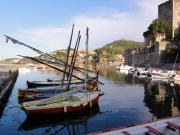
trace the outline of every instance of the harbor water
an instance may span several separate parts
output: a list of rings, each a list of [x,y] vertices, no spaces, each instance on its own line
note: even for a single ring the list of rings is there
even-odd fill
[[[34,70],[20,71],[18,78],[10,96],[9,100],[3,110],[3,113],[0,117],[0,134],[3,135],[60,135],[58,134],[67,135],[81,135],[124,126],[131,126],[140,123],[149,122],[158,119],[173,116],[180,115],[180,93],[178,93],[176,89],[165,82],[155,82],[151,83],[145,79],[141,79],[135,78],[131,75],[122,74],[117,71],[113,67],[109,68],[100,68],[100,75],[99,80],[105,84],[100,86],[101,90],[105,94],[99,98],[99,104],[90,110],[84,112],[72,114],[69,116],[63,116],[59,115],[43,117],[43,116],[34,117],[30,117],[25,114],[25,112],[18,107],[18,103],[19,103],[17,95],[18,93],[18,88],[26,88],[26,80],[44,80],[48,78],[53,79],[61,79],[61,74],[53,70]]]

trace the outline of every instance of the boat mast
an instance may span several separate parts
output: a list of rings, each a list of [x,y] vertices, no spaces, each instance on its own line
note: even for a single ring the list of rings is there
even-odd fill
[[[67,53],[66,56],[67,54],[66,58],[64,70],[66,72],[67,67],[69,58],[69,54],[70,52],[72,39],[74,30],[74,24],[73,24],[70,38],[69,45],[67,49]],[[62,81],[62,85],[63,85],[65,78],[65,72],[63,75]]]
[[[76,61],[77,53],[78,55],[78,50],[81,38],[80,31],[79,31],[77,40],[74,51],[72,58],[71,65],[71,67],[69,71],[69,76],[67,78],[68,83],[67,88],[67,92],[69,89],[70,85],[73,73],[74,66]]]
[[[70,62],[70,66],[71,65],[68,72],[70,73],[73,68],[72,64],[73,66],[73,62],[76,56],[76,51],[77,49],[80,36],[80,30],[78,33],[77,39],[74,50],[73,51],[72,58]],[[69,77],[71,76],[67,76],[67,80],[69,80]]]
[[[86,44],[85,42],[86,46],[86,50],[85,63],[85,82],[84,80],[85,84],[85,92],[86,90],[87,80],[88,72],[87,74],[88,62],[88,48],[89,34],[89,29],[87,26],[86,33]]]

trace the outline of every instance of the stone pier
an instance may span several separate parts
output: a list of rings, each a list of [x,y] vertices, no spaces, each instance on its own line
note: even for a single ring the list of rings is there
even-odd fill
[[[7,70],[0,70],[0,118],[1,118],[3,111],[8,101],[9,97],[11,93],[15,83],[18,76],[18,70],[9,70],[5,69]]]

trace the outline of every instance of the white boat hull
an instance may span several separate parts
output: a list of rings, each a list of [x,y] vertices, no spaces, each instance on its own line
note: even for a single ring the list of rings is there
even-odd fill
[[[157,135],[180,135],[180,116],[176,116],[178,117],[164,119],[153,122],[142,124],[130,127],[124,128],[108,129],[108,131],[103,131],[95,133],[89,134],[92,135],[143,135],[147,134],[152,135],[150,134]]]

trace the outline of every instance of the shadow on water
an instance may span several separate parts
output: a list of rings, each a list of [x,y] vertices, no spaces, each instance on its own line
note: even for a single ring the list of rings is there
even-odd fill
[[[36,129],[40,128],[44,128],[44,129],[41,134],[62,134],[67,132],[67,134],[72,135],[83,135],[88,133],[88,120],[91,118],[96,116],[101,113],[99,109],[99,105],[97,103],[97,105],[90,109],[86,110],[82,112],[70,114],[62,115],[27,115],[26,119],[21,125],[18,130],[20,131],[21,130],[27,131]],[[79,128],[80,127],[82,128]]]
[[[144,102],[149,109],[152,114],[159,119],[160,118],[161,118],[178,115],[180,112],[180,93],[178,93],[176,88],[172,87],[167,83],[159,82],[150,82],[144,85]]]
[[[4,110],[9,100],[9,96],[10,97],[12,93],[12,89],[13,89],[17,79],[18,75],[18,73],[14,75],[13,74],[12,80],[10,80],[11,81],[11,82],[8,88],[4,93],[2,97],[0,99],[0,120],[3,115]],[[0,87],[0,91],[4,89],[4,87],[2,87],[1,89]],[[6,81],[9,81],[9,80],[9,79],[5,81],[8,83],[7,84],[7,86],[9,82],[8,82]]]

